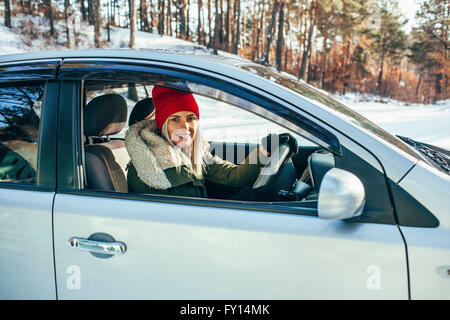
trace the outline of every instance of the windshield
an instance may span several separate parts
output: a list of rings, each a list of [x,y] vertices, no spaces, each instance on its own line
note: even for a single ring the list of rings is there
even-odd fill
[[[351,122],[361,128],[363,128],[379,137],[385,141],[399,148],[414,157],[423,161],[423,157],[419,156],[416,152],[407,145],[380,127],[370,121],[361,115],[328,95],[328,93],[324,92],[309,85],[304,82],[299,81],[291,75],[285,75],[276,71],[260,65],[246,64],[238,67],[281,85],[298,93],[303,96],[320,103],[328,107],[341,118]]]

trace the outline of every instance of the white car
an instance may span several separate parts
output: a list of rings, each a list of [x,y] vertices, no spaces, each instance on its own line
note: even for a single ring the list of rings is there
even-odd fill
[[[433,151],[429,145],[415,148],[380,128],[319,90],[269,68],[243,60],[202,54],[141,50],[82,50],[0,56],[0,299],[450,299],[450,178],[445,150]],[[123,145],[123,138],[134,104],[149,98],[154,84],[192,91],[198,102],[205,136],[210,142],[212,153],[237,164],[270,132],[288,132],[299,139],[297,154],[291,158],[280,145],[281,157],[273,162],[275,170],[263,170],[252,188],[261,198],[233,200],[237,190],[217,193],[214,184],[208,185],[208,199],[129,193],[126,180],[129,157]],[[105,101],[100,108],[89,107],[94,98]]]

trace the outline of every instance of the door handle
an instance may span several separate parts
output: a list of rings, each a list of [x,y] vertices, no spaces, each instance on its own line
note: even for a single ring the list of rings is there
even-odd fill
[[[71,237],[67,243],[70,248],[84,251],[88,251],[92,253],[112,255],[124,254],[126,251],[126,245],[122,242],[107,242],[91,240],[78,237]]]

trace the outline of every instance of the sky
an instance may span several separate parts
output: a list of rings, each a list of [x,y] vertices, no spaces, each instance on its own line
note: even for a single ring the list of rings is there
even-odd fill
[[[414,24],[415,18],[415,13],[419,7],[418,3],[417,5],[417,0],[398,0],[399,4],[399,9],[402,11],[406,18],[408,18],[408,23],[405,27],[405,31],[409,33],[409,32]]]

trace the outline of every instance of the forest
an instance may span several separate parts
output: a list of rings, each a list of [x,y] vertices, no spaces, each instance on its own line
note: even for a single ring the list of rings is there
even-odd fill
[[[60,20],[65,22],[67,48],[78,48],[77,41],[69,40],[77,34],[70,31],[74,11],[81,14],[82,20],[94,27],[93,40],[95,47],[101,48],[110,40],[110,28],[129,28],[129,48],[139,48],[135,40],[137,31],[180,38],[208,48],[216,55],[219,51],[232,53],[264,65],[271,66],[279,71],[286,72],[328,92],[343,94],[352,92],[375,95],[413,103],[432,103],[450,98],[448,83],[450,68],[448,55],[449,45],[450,0],[409,0],[419,2],[413,27],[405,32],[407,21],[395,0],[186,0],[3,0],[4,26],[11,28],[14,20],[24,15],[42,15],[48,22],[43,37],[55,36],[55,23]],[[24,28],[22,32],[34,32]]]

